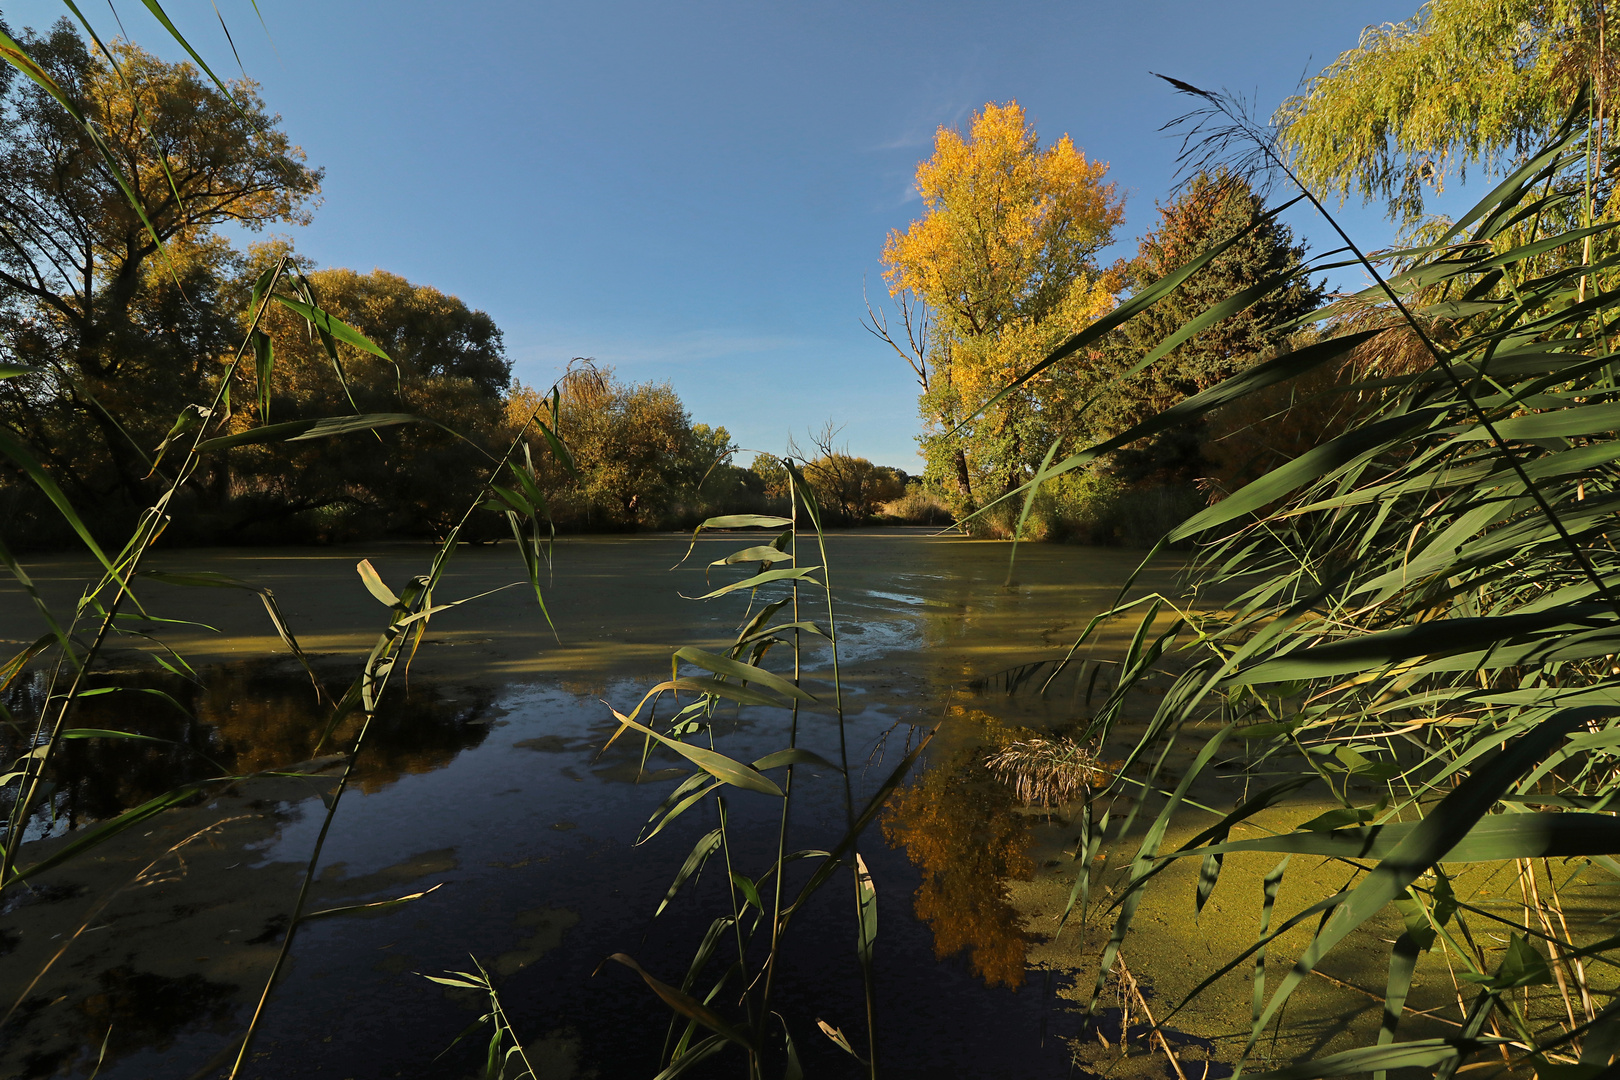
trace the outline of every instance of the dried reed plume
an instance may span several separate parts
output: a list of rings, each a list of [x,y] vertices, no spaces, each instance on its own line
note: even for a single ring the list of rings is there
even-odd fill
[[[1107,773],[1095,755],[1072,739],[1063,737],[1051,739],[1037,737],[1009,744],[990,756],[986,763],[998,779],[1012,787],[1017,798],[1027,807],[1038,802],[1043,808],[1070,802],[1086,787],[1100,787],[1107,781]]]

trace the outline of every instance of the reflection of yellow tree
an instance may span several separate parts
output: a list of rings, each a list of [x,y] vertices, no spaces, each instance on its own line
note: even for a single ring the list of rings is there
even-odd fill
[[[993,779],[983,762],[985,747],[974,740],[931,764],[919,780],[898,794],[883,819],[883,833],[890,843],[901,845],[924,877],[915,897],[915,914],[932,927],[936,954],[941,958],[967,951],[971,970],[990,985],[1017,987],[1023,983],[1026,946],[1021,917],[1008,898],[1007,880],[1030,878],[1034,867],[1028,856],[1030,833],[1007,788]],[[987,741],[998,745],[1016,735],[983,713],[973,712],[962,719],[984,725]]]

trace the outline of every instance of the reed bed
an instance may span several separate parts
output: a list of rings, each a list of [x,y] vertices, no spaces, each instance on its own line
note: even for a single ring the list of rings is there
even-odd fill
[[[1583,103],[1556,134],[1432,243],[1370,258],[1347,236],[1317,267],[1358,266],[1376,283],[1304,318],[1296,346],[1095,447],[1047,465],[1022,492],[1026,514],[1040,486],[1115,449],[1278,387],[1310,385],[1294,407],[1341,418],[1318,444],[1168,530],[1157,548],[1194,542],[1188,599],[1122,590],[1116,607],[1088,624],[1063,663],[1081,660],[1104,621],[1133,618],[1138,626],[1107,698],[1071,735],[1078,740],[1125,739],[1125,760],[1092,801],[1132,796],[1125,812],[1096,820],[1085,803],[1069,911],[1090,898],[1096,853],[1130,869],[1114,891],[1089,1008],[1117,969],[1143,896],[1178,859],[1198,859],[1200,870],[1186,913],[1194,917],[1223,883],[1226,856],[1245,851],[1283,857],[1254,895],[1259,931],[1186,994],[1154,1014],[1163,1026],[1228,973],[1251,973],[1252,1023],[1232,1063],[1276,1080],[1422,1069],[1443,1080],[1461,1072],[1609,1076],[1615,1045],[1620,940],[1603,921],[1564,919],[1561,892],[1612,889],[1620,871],[1620,759],[1620,557],[1613,540],[1620,495],[1620,372],[1613,346],[1620,245],[1594,211],[1596,126]],[[1364,1043],[1278,1063],[1262,1039],[1287,1031],[1286,1006],[1323,964],[1355,947],[1387,950],[1387,984],[1350,1023]],[[1220,155],[1294,182],[1268,138],[1225,97],[1176,82],[1195,101],[1184,149],[1195,168]],[[1276,927],[1270,916],[1293,855],[1330,859],[1348,879]],[[1154,303],[1224,248],[1219,244],[1126,302],[1022,376],[1028,379]],[[1456,1005],[1412,1019],[1407,1004],[1422,957],[1437,956]],[[1120,727],[1126,696],[1157,672],[1174,679],[1143,729]],[[1255,822],[1299,794],[1332,806],[1279,833]],[[1255,301],[1241,294],[1206,311],[1172,337],[1185,337]],[[1229,812],[1194,800],[1193,785],[1226,783],[1238,802]],[[1517,911],[1466,882],[1503,878],[1519,881]],[[1299,926],[1305,944],[1279,968],[1276,939]],[[1390,945],[1370,935],[1392,912],[1401,920]],[[1310,191],[1293,185],[1303,200],[1339,227]],[[1436,1036],[1405,1037],[1421,1020]],[[1173,822],[1190,841],[1166,843]]]

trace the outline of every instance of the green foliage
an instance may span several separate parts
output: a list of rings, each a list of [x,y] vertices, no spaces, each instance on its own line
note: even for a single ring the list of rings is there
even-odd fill
[[[884,318],[874,313],[871,329],[898,351],[918,375],[924,433],[920,438],[929,483],[964,511],[992,500],[1024,480],[1062,428],[1052,420],[1072,391],[1065,370],[1008,394],[996,395],[1007,380],[1108,309],[1118,282],[1096,265],[1096,254],[1109,244],[1124,211],[1102,163],[1087,160],[1066,135],[1043,149],[1018,103],[988,104],[972,118],[968,137],[941,127],[932,157],[917,167],[917,187],[927,211],[904,232],[892,232],[884,248],[885,275],[906,327],[905,342],[893,337]]]
[[[791,455],[798,458],[802,477],[814,493],[826,524],[859,525],[873,518],[881,506],[905,495],[907,477],[897,469],[875,465],[867,459],[849,454],[847,446],[840,448],[835,445],[837,430],[829,421],[820,432],[810,434],[815,456],[809,457],[795,445],[791,449]]]
[[[954,520],[949,501],[921,480],[913,479],[906,482],[903,494],[879,508],[883,519],[896,524],[919,525],[942,527],[952,524]]]
[[[1583,84],[1590,85],[1610,118],[1620,97],[1620,68],[1611,49],[1603,0],[1429,0],[1409,21],[1367,28],[1356,48],[1345,52],[1277,110],[1284,142],[1302,179],[1319,190],[1387,200],[1390,214],[1410,222],[1422,217],[1426,187],[1441,192],[1447,177],[1465,178],[1471,163],[1491,174],[1535,146],[1565,118]]]
[[[430,422],[387,429],[367,438],[265,443],[223,453],[218,535],[231,539],[255,537],[339,539],[378,534],[444,534],[474,495],[492,454],[508,440],[504,394],[511,374],[499,331],[487,314],[469,309],[462,301],[383,271],[326,270],[311,273],[303,280],[325,311],[353,326],[387,354],[387,359],[339,340],[333,343],[340,362],[335,366],[318,336],[312,336],[304,319],[280,304],[266,311],[260,328],[275,361],[265,387],[256,373],[242,378],[235,394],[244,404],[229,423],[231,432],[328,414],[339,401],[362,413],[407,413]],[[255,252],[254,267],[278,252],[268,249]]]
[[[1159,228],[1143,236],[1125,276],[1138,289],[1157,281],[1212,244],[1237,236],[1237,241],[1158,303],[1123,325],[1104,348],[1098,374],[1123,373],[1179,329],[1222,302],[1252,290],[1260,294],[1253,303],[1195,335],[1139,374],[1091,391],[1098,398],[1090,410],[1076,418],[1075,426],[1094,440],[1114,435],[1273,354],[1286,338],[1288,324],[1312,311],[1321,302],[1322,288],[1311,281],[1304,266],[1305,247],[1294,243],[1291,230],[1274,218],[1263,218],[1264,206],[1246,180],[1223,172],[1197,174],[1174,200],[1160,207]],[[1115,469],[1128,480],[1189,485],[1204,472],[1203,431],[1196,429],[1161,434],[1147,445],[1116,454]]]
[[[38,373],[0,396],[0,421],[47,448],[60,480],[96,507],[98,517],[127,525],[159,488],[148,480],[150,454],[181,405],[203,400],[236,334],[226,296],[237,258],[213,231],[222,224],[248,228],[307,220],[306,203],[318,193],[321,173],[308,168],[246,80],[231,85],[232,101],[188,64],[167,64],[127,43],[115,42],[109,54],[95,53],[64,19],[42,38],[26,35],[21,43],[85,119],[82,124],[35,80],[9,80],[0,101],[0,234],[0,336],[11,359],[38,367]]]
[[[625,384],[609,369],[586,365],[574,368],[559,384],[559,432],[572,451],[578,477],[553,463],[539,465],[539,483],[549,502],[555,522],[562,528],[605,531],[645,528],[687,527],[715,513],[758,511],[787,495],[758,472],[731,464],[735,448],[727,429],[694,422],[669,383]],[[548,399],[527,386],[513,384],[506,398],[506,424],[514,432]],[[544,457],[541,439],[530,436],[538,461]]]

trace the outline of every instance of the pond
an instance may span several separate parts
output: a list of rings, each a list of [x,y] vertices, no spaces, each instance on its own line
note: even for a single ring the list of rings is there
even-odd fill
[[[569,540],[557,544],[547,599],[555,634],[524,590],[501,592],[436,619],[408,677],[395,681],[325,845],[310,911],[427,892],[398,907],[315,920],[302,927],[245,1075],[331,1077],[471,1075],[482,1055],[482,1033],[450,1048],[484,1000],[423,978],[482,962],[544,1076],[652,1076],[669,1032],[668,1011],[629,969],[603,960],[618,951],[677,984],[728,893],[718,857],[654,917],[693,843],[717,824],[709,802],[640,845],[650,815],[690,767],[679,757],[620,738],[609,706],[626,712],[668,668],[673,647],[722,645],[746,612],[747,596],[688,602],[705,589],[704,564],[738,543],[708,540],[675,572],[689,537]],[[32,821],[23,862],[81,836],[83,827],[180,783],[305,761],[301,773],[209,788],[201,801],[145,822],[14,896],[0,920],[6,1026],[0,1073],[33,1077],[90,1075],[110,1078],[212,1076],[257,1001],[319,828],[333,775],[314,743],[324,717],[309,679],[280,649],[253,596],[150,586],[142,597],[151,615],[208,625],[147,625],[195,665],[201,685],[157,668],[149,640],[128,638],[101,685],[127,688],[87,699],[75,723],[150,734],[163,743],[79,739],[62,759],[49,807]],[[1024,545],[1008,584],[1009,546],[901,532],[834,534],[828,556],[838,610],[850,783],[862,804],[929,729],[941,730],[910,782],[861,843],[880,901],[874,978],[884,1075],[1072,1076],[1071,1040],[1081,1031],[1071,972],[1041,961],[1011,891],[1073,830],[1064,818],[1022,809],[973,762],[989,731],[1044,730],[1074,719],[1078,685],[1007,696],[1019,664],[1058,656],[1140,558],[1132,551]],[[364,556],[392,583],[426,567],[425,547],[393,545],[366,550],[164,552],[164,567],[219,570],[272,588],[322,681],[340,691],[384,620],[353,568]],[[866,1019],[844,878],[795,916],[774,1000],[811,1076],[865,1074],[817,1025],[863,1033]],[[844,830],[843,783],[835,770],[798,769],[789,848],[830,846]],[[738,870],[768,863],[780,801],[737,790],[727,796],[730,859]],[[785,712],[732,706],[716,716],[716,741],[745,761],[786,746]],[[823,648],[808,650],[809,688],[821,701],[800,720],[799,743],[836,763],[841,742]],[[522,574],[509,550],[463,549],[441,593],[468,596]],[[47,600],[65,605],[87,566],[63,556],[30,564]],[[20,593],[0,593],[0,637],[34,637]],[[21,718],[38,708],[44,680],[38,674],[15,683],[6,705]],[[721,1055],[690,1075],[740,1075],[740,1059]],[[1174,564],[1151,572],[1148,585],[1169,588]]]

